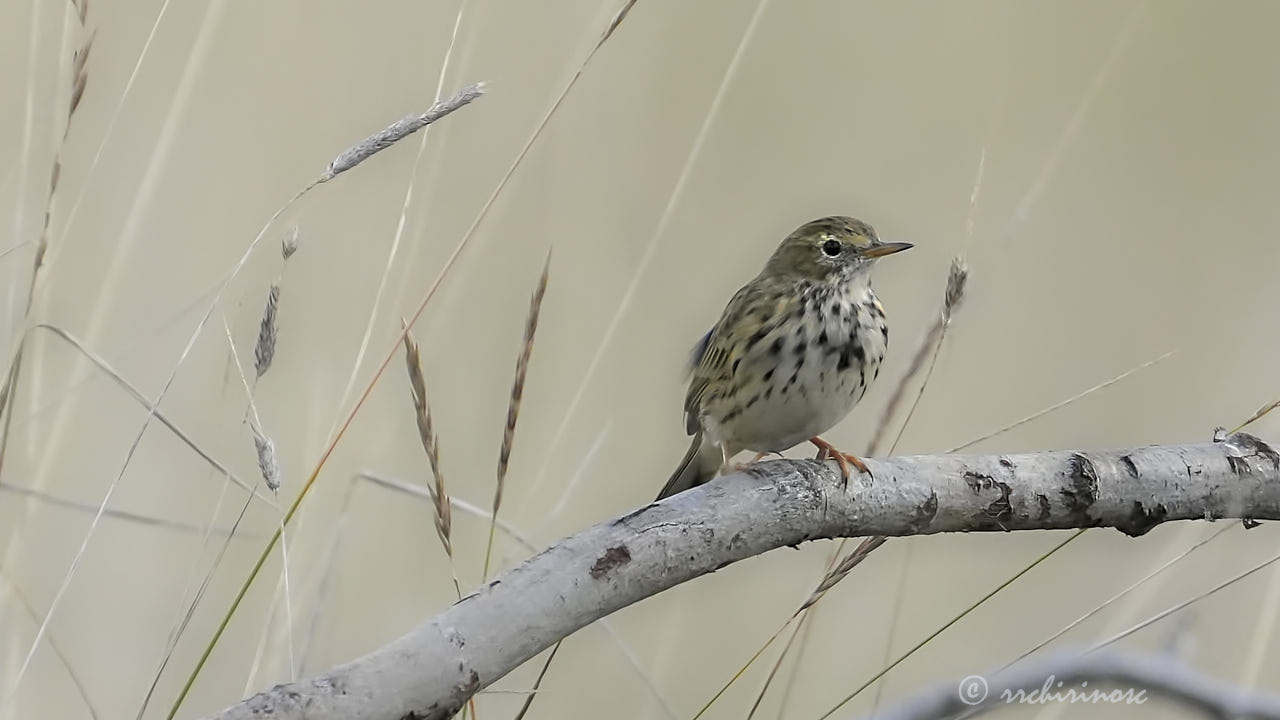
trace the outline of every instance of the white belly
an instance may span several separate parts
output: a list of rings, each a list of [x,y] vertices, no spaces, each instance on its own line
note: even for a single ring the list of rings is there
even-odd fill
[[[759,351],[747,356],[736,372],[743,373],[743,383],[753,390],[731,410],[727,405],[710,409],[708,420],[733,452],[744,449],[759,452],[780,452],[825,432],[844,419],[863,396],[868,386],[875,378],[887,347],[882,314],[847,307],[840,313],[824,313],[820,324],[815,323],[804,332],[782,337],[781,348],[775,353],[773,349],[777,337],[768,337],[758,345]]]

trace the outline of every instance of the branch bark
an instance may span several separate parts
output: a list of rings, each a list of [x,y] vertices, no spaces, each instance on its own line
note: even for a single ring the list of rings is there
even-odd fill
[[[1200,519],[1280,520],[1280,454],[1251,434],[1239,433],[1213,443],[1100,451],[1061,451],[1009,455],[896,457],[866,461],[873,475],[853,476],[845,489],[833,464],[799,460],[765,462],[569,536],[522,563],[388,645],[316,677],[274,687],[210,717],[217,720],[278,719],[440,720],[451,717],[467,699],[559,640],[616,610],[747,557],[818,538],[1112,527],[1135,537],[1166,521]]]

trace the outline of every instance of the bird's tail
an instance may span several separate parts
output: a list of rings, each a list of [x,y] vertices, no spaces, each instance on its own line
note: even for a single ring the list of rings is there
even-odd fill
[[[722,462],[722,456],[718,447],[711,443],[705,442],[703,432],[699,431],[694,434],[689,450],[656,499],[661,500],[693,487],[706,483],[716,475]]]

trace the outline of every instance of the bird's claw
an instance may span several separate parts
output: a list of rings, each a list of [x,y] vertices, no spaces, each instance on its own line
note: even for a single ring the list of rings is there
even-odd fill
[[[815,437],[809,441],[818,448],[816,460],[823,461],[829,458],[836,460],[841,472],[841,489],[846,491],[851,473],[850,466],[854,466],[862,473],[874,478],[868,466],[858,457],[852,454],[841,452],[824,440]]]

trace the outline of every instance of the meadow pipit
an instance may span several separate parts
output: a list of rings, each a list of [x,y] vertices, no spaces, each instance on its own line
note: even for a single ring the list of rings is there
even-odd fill
[[[763,270],[732,297],[714,328],[694,347],[692,376],[685,400],[686,431],[694,437],[688,452],[659,495],[659,500],[708,481],[739,452],[747,449],[759,453],[780,452],[806,440],[837,461],[847,481],[850,463],[866,473],[867,467],[855,456],[840,452],[819,437],[850,413],[877,375],[887,348],[888,332],[883,308],[872,289],[870,275],[875,259],[913,247],[905,242],[882,243],[871,226],[854,218],[833,215],[806,223],[786,237],[768,260]]]

